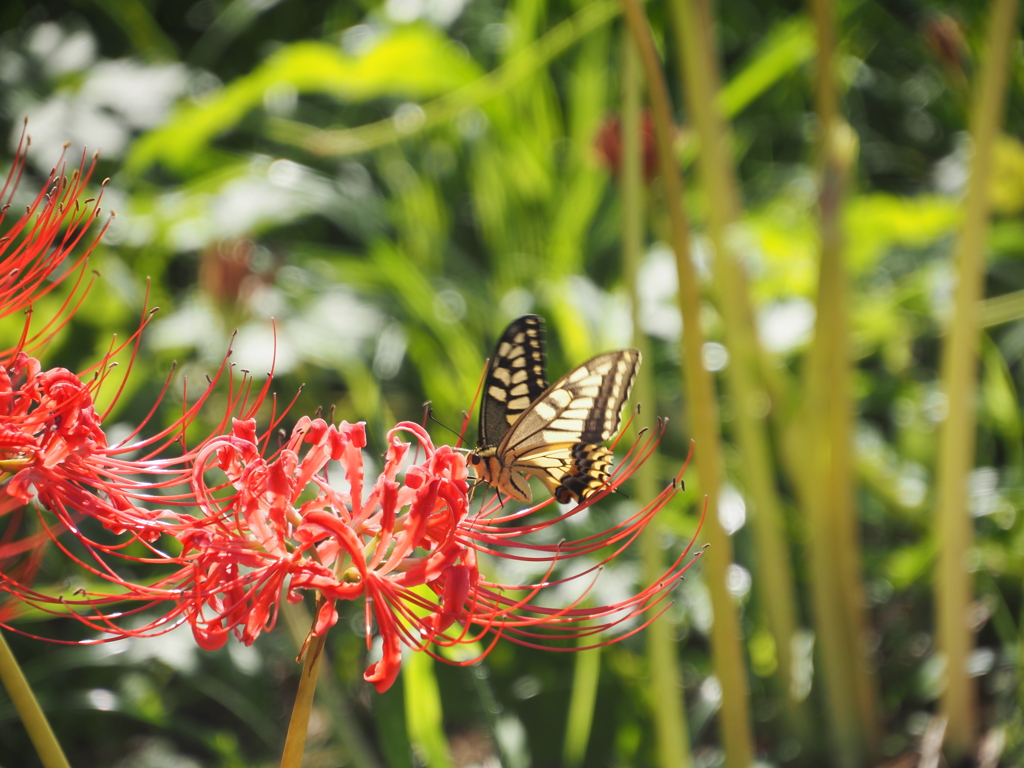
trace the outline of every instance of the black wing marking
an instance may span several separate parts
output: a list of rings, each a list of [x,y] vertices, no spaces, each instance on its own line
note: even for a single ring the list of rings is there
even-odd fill
[[[482,394],[478,446],[482,448],[497,446],[524,412],[547,389],[544,320],[537,315],[525,315],[512,322],[504,332],[491,359]]]
[[[613,454],[607,447],[586,443],[547,445],[531,450],[527,455],[519,457],[515,467],[540,479],[555,499],[564,505],[572,500],[580,502],[597,492],[606,485],[611,472]]]
[[[541,446],[563,443],[579,443],[594,444],[609,440],[619,429],[622,409],[629,396],[642,357],[637,350],[629,349],[599,355],[569,372],[533,401],[498,446],[497,452],[509,464],[519,464],[518,457]]]

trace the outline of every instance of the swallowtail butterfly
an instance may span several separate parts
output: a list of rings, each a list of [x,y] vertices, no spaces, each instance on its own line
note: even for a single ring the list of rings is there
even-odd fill
[[[528,476],[537,477],[560,503],[579,502],[601,489],[609,476],[613,453],[600,444],[612,438],[619,428],[623,406],[628,398],[642,356],[634,348],[601,354],[568,372],[551,386],[547,385],[544,322],[538,315],[526,315],[512,322],[502,336],[491,359],[484,384],[480,415],[479,447],[468,457],[479,478],[502,494],[528,504],[532,499]]]

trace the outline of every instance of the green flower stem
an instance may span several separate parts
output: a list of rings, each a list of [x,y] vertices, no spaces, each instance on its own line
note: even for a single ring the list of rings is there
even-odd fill
[[[0,680],[7,692],[26,729],[44,768],[71,768],[58,741],[35,696],[2,633],[0,633]]]
[[[815,335],[806,370],[803,448],[809,473],[805,478],[802,501],[807,517],[811,593],[831,725],[836,745],[837,765],[855,767],[878,754],[879,744],[877,681],[868,667],[865,603],[854,484],[852,440],[855,413],[852,395],[853,360],[849,344],[849,285],[844,256],[843,208],[850,176],[857,160],[857,138],[840,113],[836,12],[832,0],[811,0],[810,4],[818,39],[815,98],[817,108],[821,175],[819,197],[820,264]]]
[[[622,0],[626,20],[638,45],[647,84],[657,143],[658,159],[679,280],[679,301],[683,318],[682,353],[688,407],[687,420],[696,441],[696,462],[700,485],[707,499],[706,537],[711,546],[703,560],[714,616],[711,643],[714,668],[723,690],[719,721],[727,768],[750,768],[754,755],[749,710],[749,689],[737,607],[726,586],[727,569],[732,562],[732,542],[718,520],[718,502],[724,476],[722,445],[717,404],[711,374],[704,368],[702,359],[704,339],[700,319],[701,293],[690,251],[690,233],[683,202],[683,181],[673,154],[673,117],[667,88],[645,14],[638,0]]]
[[[380,768],[379,762],[357,723],[348,697],[339,685],[329,660],[321,663],[317,691],[322,705],[328,713],[341,746],[345,753],[343,758],[355,768]],[[303,603],[293,604],[283,600],[281,607],[281,612],[296,649],[300,649],[313,622],[313,615]],[[320,655],[327,656],[326,648]]]
[[[575,652],[574,657],[574,672],[563,750],[563,767],[568,768],[576,768],[583,764],[592,728],[601,666],[601,647],[595,647]],[[592,638],[585,638],[583,642],[593,642]]]
[[[980,309],[986,263],[986,243],[990,220],[989,192],[993,165],[993,149],[1003,121],[1010,55],[1017,28],[1017,0],[993,0],[984,57],[972,100],[971,121],[973,153],[963,226],[956,253],[957,280],[953,311],[944,343],[940,373],[942,388],[948,399],[948,416],[940,433],[937,464],[936,525],[937,561],[934,575],[938,650],[945,655],[947,683],[940,700],[941,713],[947,717],[946,748],[952,761],[964,756],[972,747],[978,724],[976,687],[967,675],[966,662],[974,640],[966,619],[973,592],[972,578],[965,564],[975,537],[966,499],[967,477],[974,464]]]
[[[620,184],[622,207],[623,270],[632,297],[634,333],[633,342],[648,361],[638,372],[634,398],[647,409],[648,418],[657,412],[657,399],[649,341],[640,325],[640,299],[637,289],[637,279],[644,246],[645,203],[643,182],[641,124],[643,81],[636,44],[627,36],[623,45],[622,82],[623,97],[622,116],[622,162]],[[659,765],[663,768],[687,768],[691,765],[690,744],[679,665],[671,615],[666,612],[646,629],[648,702],[655,727]],[[642,566],[642,583],[654,583],[664,571],[664,558],[660,543],[664,534],[660,519],[656,517],[643,531],[639,542]],[[642,500],[652,499],[658,492],[657,465],[649,460],[640,466],[635,476],[635,495]]]
[[[301,768],[304,753],[306,736],[316,687],[319,668],[326,639],[326,634],[312,637],[306,651],[298,689],[290,721],[280,768]]]
[[[710,7],[704,0],[675,0],[669,3],[679,48],[687,106],[700,140],[698,163],[702,183],[707,198],[709,233],[716,257],[714,266],[717,298],[731,360],[725,371],[725,382],[735,407],[735,433],[742,459],[743,483],[752,503],[751,523],[755,548],[755,579],[761,607],[775,641],[779,687],[792,709],[796,704],[788,694],[793,688],[791,642],[797,627],[795,580],[781,501],[775,481],[775,470],[764,413],[765,387],[759,380],[759,361],[763,356],[753,322],[754,315],[747,278],[728,239],[729,232],[735,225],[740,213],[740,192],[731,150],[731,136],[720,108],[720,79]]]

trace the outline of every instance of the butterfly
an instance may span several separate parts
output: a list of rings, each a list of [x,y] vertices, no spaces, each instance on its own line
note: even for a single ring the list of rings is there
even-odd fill
[[[504,332],[491,359],[484,383],[478,446],[468,458],[479,478],[502,494],[528,504],[532,499],[528,476],[537,477],[560,503],[579,502],[603,488],[608,480],[612,459],[611,450],[599,444],[608,440],[619,430],[622,409],[628,398],[641,358],[640,351],[629,349],[601,354],[574,368],[549,387],[546,381],[545,327],[541,317],[528,314],[513,321]]]

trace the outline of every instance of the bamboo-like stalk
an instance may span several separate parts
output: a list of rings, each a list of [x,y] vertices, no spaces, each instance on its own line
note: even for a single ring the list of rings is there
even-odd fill
[[[728,239],[729,232],[738,219],[741,207],[739,187],[731,154],[731,135],[720,109],[720,79],[711,12],[706,0],[674,0],[670,3],[673,25],[678,42],[686,102],[702,146],[698,158],[701,180],[708,198],[709,235],[715,251],[714,272],[718,306],[731,359],[724,378],[735,408],[735,430],[743,467],[743,484],[752,503],[751,523],[755,548],[754,570],[761,607],[775,641],[778,666],[777,675],[784,698],[793,709],[791,644],[797,627],[797,603],[791,555],[786,537],[782,505],[774,477],[775,473],[763,403],[767,396],[758,375],[759,359],[763,354],[754,328],[752,304],[747,279]]]
[[[724,474],[718,411],[711,374],[703,367],[702,353],[704,340],[700,320],[701,292],[690,251],[689,228],[683,204],[683,181],[672,151],[673,119],[668,91],[644,11],[637,0],[622,0],[627,22],[637,43],[647,83],[657,142],[658,159],[679,279],[678,297],[683,318],[682,353],[689,422],[696,441],[696,458],[699,481],[708,501],[708,512],[705,530],[710,547],[703,562],[714,614],[711,642],[714,667],[722,688],[722,703],[719,715],[720,733],[728,768],[749,768],[754,756],[749,713],[749,689],[737,607],[726,586],[727,570],[732,561],[732,542],[719,522],[718,505]]]
[[[993,147],[1002,126],[1011,47],[1016,34],[1017,0],[993,0],[980,77],[972,98],[971,123],[973,154],[963,227],[956,251],[957,282],[953,310],[943,347],[941,370],[942,387],[948,399],[948,416],[940,434],[937,465],[936,536],[938,547],[935,575],[935,595],[938,651],[945,655],[947,683],[940,700],[941,712],[947,719],[946,748],[951,759],[959,759],[971,748],[977,728],[977,693],[967,674],[966,661],[974,640],[966,619],[973,592],[972,578],[964,563],[975,534],[967,508],[966,490],[967,476],[974,464],[980,309],[986,263],[986,242],[990,218],[989,191],[993,160]]]
[[[281,768],[301,768],[304,753],[306,736],[317,682],[319,667],[326,638],[325,634],[318,636],[313,636],[306,649],[300,680],[286,738],[281,764]]]
[[[633,343],[648,362],[639,370],[634,388],[635,399],[645,407],[649,416],[656,413],[657,401],[650,343],[640,324],[640,297],[638,291],[638,274],[644,246],[645,212],[641,126],[643,80],[636,46],[627,33],[622,46],[622,142],[620,178],[622,210],[623,272],[630,291],[633,310]],[[659,767],[664,768],[689,768],[691,762],[689,734],[684,705],[681,676],[670,614],[663,614],[646,629],[648,702],[655,727]],[[664,558],[660,543],[663,532],[657,517],[642,533],[639,542],[643,583],[653,583],[664,571]],[[657,466],[652,462],[645,462],[634,476],[636,496],[642,500],[653,498],[658,492]]]
[[[836,762],[842,766],[857,766],[878,753],[877,683],[868,666],[866,622],[854,480],[852,446],[854,411],[852,399],[852,358],[849,346],[849,290],[845,264],[842,213],[851,170],[856,166],[857,137],[840,116],[835,8],[831,0],[810,0],[818,41],[815,99],[818,119],[821,175],[819,195],[819,223],[821,244],[815,337],[807,366],[803,440],[812,470],[805,478],[803,503],[807,514],[811,591],[830,716],[836,744]]]
[[[4,636],[0,632],[0,680],[26,729],[42,765],[46,768],[71,768],[55,735]]]

